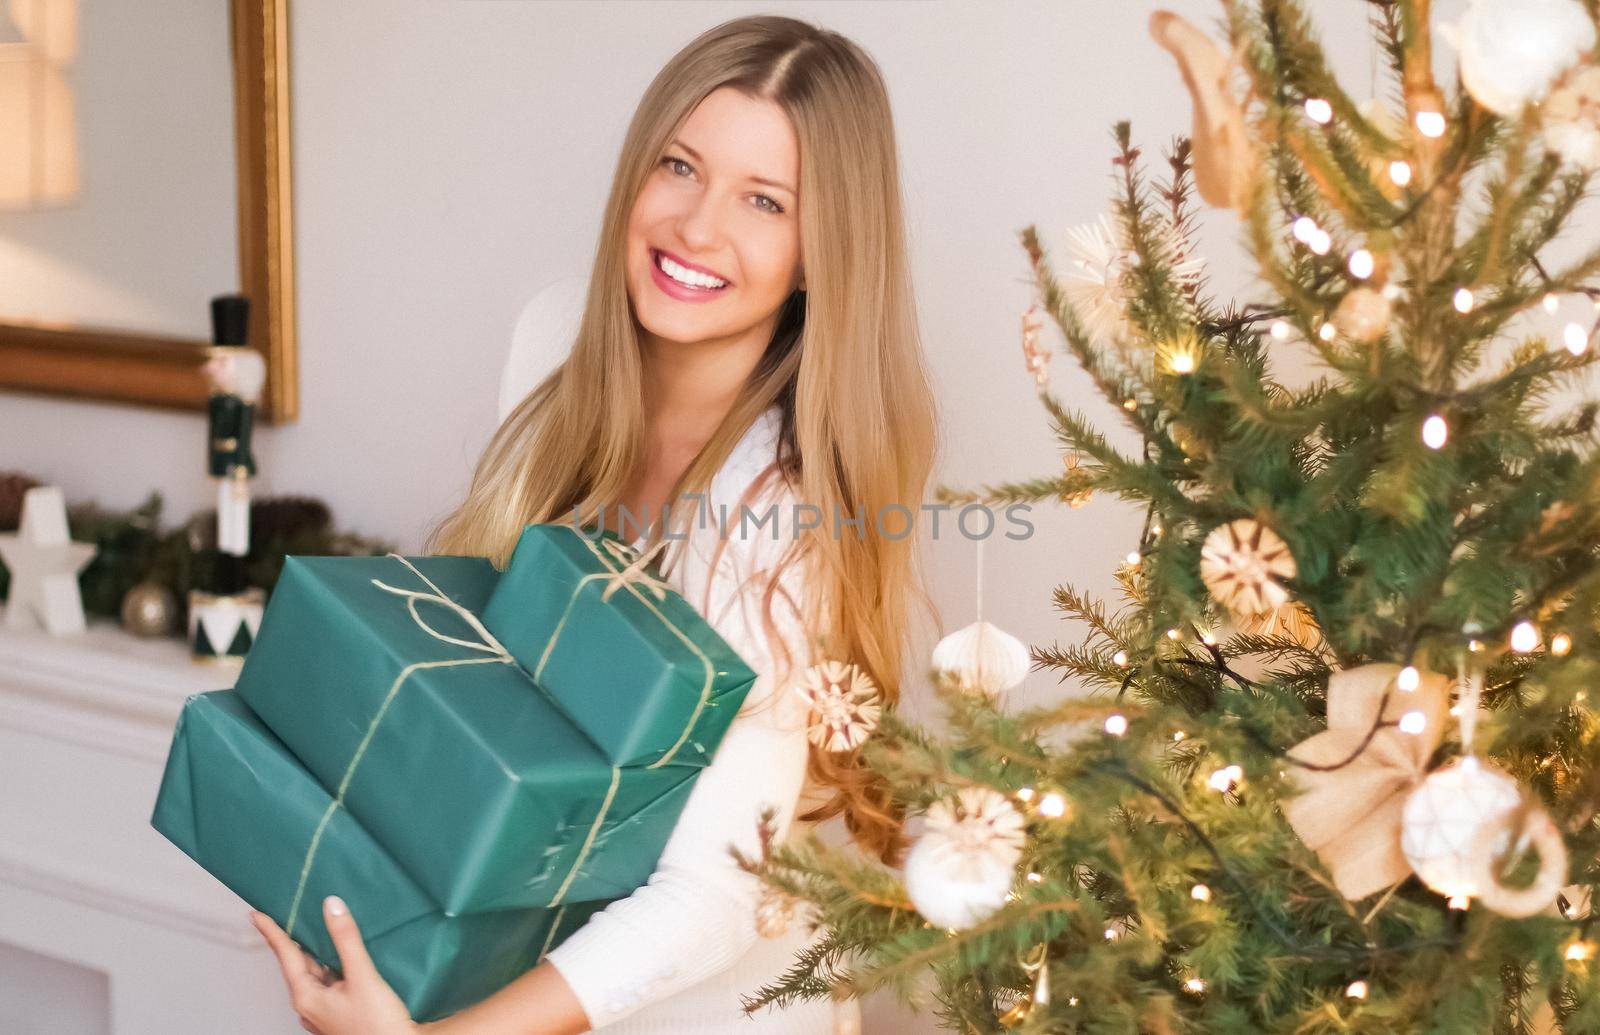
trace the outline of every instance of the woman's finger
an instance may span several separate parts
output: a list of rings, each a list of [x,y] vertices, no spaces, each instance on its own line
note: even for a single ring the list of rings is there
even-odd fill
[[[337,896],[328,896],[324,901],[325,923],[339,956],[342,969],[346,980],[358,979],[363,980],[378,975],[365,947],[357,924],[344,901]]]
[[[252,923],[265,939],[277,958],[292,1002],[297,1002],[309,992],[310,988],[321,987],[320,983],[312,984],[306,969],[302,951],[281,929],[271,917],[258,911],[252,911],[250,915]]]

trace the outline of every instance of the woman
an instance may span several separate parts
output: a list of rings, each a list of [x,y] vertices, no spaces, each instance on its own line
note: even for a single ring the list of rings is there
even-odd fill
[[[805,700],[790,690],[793,675],[823,657],[856,663],[892,705],[897,695],[911,598],[920,594],[909,526],[931,469],[935,421],[909,287],[892,121],[882,78],[870,58],[846,38],[786,17],[747,17],[708,30],[672,59],[652,82],[631,122],[609,198],[583,319],[569,358],[506,417],[481,458],[466,499],[429,537],[432,552],[486,555],[503,568],[524,523],[577,519],[622,531],[620,507],[649,521],[636,546],[663,550],[663,573],[759,674],[745,705],[693,790],[649,883],[597,914],[538,965],[483,1002],[423,1028],[448,1033],[799,1033],[821,1035],[852,1022],[855,1004],[805,1003],[747,1018],[740,998],[779,976],[809,939],[802,922],[757,936],[758,881],[733,865],[729,844],[757,853],[760,812],[775,806],[779,833],[838,814],[861,847],[889,860],[899,848],[898,819],[854,751],[828,751],[809,743]],[[277,953],[303,1026],[326,1035],[418,1031],[366,955],[349,911],[330,897],[324,910],[345,971],[337,982],[260,913],[251,917]],[[763,524],[739,521],[741,503]]]

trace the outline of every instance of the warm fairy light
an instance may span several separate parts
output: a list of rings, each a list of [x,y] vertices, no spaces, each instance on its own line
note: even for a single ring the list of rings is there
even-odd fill
[[[1068,997],[1067,1003],[1069,1007],[1074,1007],[1078,1006],[1080,1001],[1078,997],[1074,996]]]
[[[1437,450],[1442,448],[1446,444],[1448,437],[1448,425],[1442,416],[1435,414],[1429,416],[1424,422],[1422,428],[1422,440],[1429,448]]]
[[[1191,373],[1195,368],[1196,362],[1193,353],[1185,349],[1175,352],[1170,359],[1170,366],[1173,372],[1181,375]]]
[[[1280,342],[1289,339],[1292,333],[1292,327],[1287,321],[1279,319],[1273,322],[1270,327],[1270,334],[1272,338]]]
[[[1181,631],[1175,627],[1167,630],[1166,634],[1169,639],[1175,641],[1179,640],[1181,637]]]
[[[1453,306],[1460,313],[1465,314],[1470,312],[1474,305],[1474,297],[1472,291],[1464,286],[1456,290],[1452,299]]]
[[[1375,267],[1375,260],[1373,255],[1369,250],[1362,248],[1351,253],[1348,260],[1348,267],[1351,275],[1357,279],[1365,279],[1373,274]]]
[[[1291,230],[1294,237],[1302,243],[1308,244],[1319,228],[1314,220],[1307,216],[1300,216],[1292,223]]]
[[[1172,738],[1174,742],[1180,742],[1186,738],[1187,734],[1182,729],[1174,732]]]
[[[1550,643],[1550,652],[1556,656],[1564,656],[1571,650],[1572,644],[1572,640],[1570,636],[1564,633],[1558,633],[1552,639]]]
[[[1559,300],[1556,294],[1552,292],[1547,292],[1540,301],[1545,312],[1550,315],[1554,315],[1557,311],[1559,307]]]
[[[1512,650],[1521,653],[1528,653],[1536,649],[1539,645],[1540,640],[1537,628],[1530,621],[1522,621],[1513,627],[1510,636],[1510,645]]]
[[[1331,235],[1327,231],[1317,228],[1306,243],[1309,249],[1319,256],[1327,254],[1332,245]]]
[[[1468,909],[1470,904],[1470,897],[1463,894],[1449,897],[1447,904],[1448,908],[1459,911],[1464,911]]]
[[[1159,524],[1152,524],[1150,528],[1150,533],[1152,537],[1160,537],[1163,533],[1163,527]]]
[[[1357,999],[1366,999],[1369,990],[1367,982],[1363,980],[1357,980],[1352,982],[1348,985],[1345,993],[1348,998]]]
[[[1484,645],[1482,641],[1475,639],[1468,640],[1468,651],[1472,653],[1478,653],[1484,651]]]
[[[1122,736],[1128,731],[1128,719],[1120,713],[1115,713],[1105,718],[1104,727],[1106,733],[1113,736]]]
[[[1038,806],[1038,811],[1041,815],[1052,819],[1059,818],[1065,814],[1066,808],[1065,798],[1061,794],[1054,792],[1049,792],[1040,799]]]
[[[1230,791],[1242,780],[1243,774],[1242,766],[1234,765],[1229,765],[1213,772],[1208,779],[1208,785],[1213,789],[1223,793]]]
[[[1419,111],[1415,117],[1415,124],[1424,137],[1437,138],[1444,134],[1446,127],[1446,120],[1442,113],[1435,111]]]
[[[1333,112],[1330,103],[1324,98],[1310,98],[1305,101],[1304,107],[1307,117],[1319,124],[1326,124],[1331,120]]]
[[[1112,657],[1113,663],[1119,667],[1126,667],[1128,663],[1128,656],[1126,652],[1122,650],[1117,650]]]
[[[1421,734],[1426,727],[1426,714],[1418,709],[1405,713],[1399,720],[1399,729],[1405,733],[1415,735]]]
[[[1212,896],[1211,892],[1208,886],[1202,883],[1196,883],[1191,890],[1191,897],[1195,900],[1201,902],[1209,902]]]
[[[1195,994],[1199,994],[1204,992],[1206,988],[1206,982],[1201,978],[1197,977],[1193,977],[1186,980],[1183,985],[1184,989],[1189,992]]]
[[[1125,558],[1127,565],[1131,567],[1136,567],[1140,564],[1141,556],[1137,551],[1130,551]]]
[[[1596,944],[1591,941],[1575,941],[1568,946],[1565,952],[1565,959],[1571,962],[1584,962],[1594,958],[1596,951]]]
[[[1124,401],[1123,405],[1126,410],[1131,411],[1135,409],[1137,404],[1135,399],[1130,398]]]
[[[1319,338],[1323,341],[1331,341],[1334,337],[1336,333],[1336,327],[1330,322],[1323,322],[1318,330]]]
[[[1015,791],[1015,797],[1020,801],[1027,803],[1032,801],[1035,795],[1033,788],[1025,786]]]
[[[1042,882],[1043,878],[1041,874],[1037,872],[1030,872],[1026,874],[1026,880],[1030,883],[1037,884]]]
[[[1566,349],[1573,355],[1581,355],[1587,350],[1589,343],[1589,335],[1583,326],[1575,322],[1570,322],[1565,325],[1563,333],[1563,342]]]
[[[1403,187],[1409,183],[1412,177],[1412,171],[1410,165],[1404,161],[1397,160],[1391,162],[1389,166],[1389,175],[1393,183]]]
[[[1420,684],[1420,672],[1415,666],[1407,665],[1400,672],[1397,677],[1397,687],[1404,692],[1411,692],[1416,690]]]
[[[1202,630],[1200,633],[1201,642],[1205,645],[1212,646],[1216,645],[1217,640],[1214,634],[1209,630]]]
[[[1109,927],[1104,930],[1104,938],[1108,941],[1114,941],[1120,936],[1117,928]]]

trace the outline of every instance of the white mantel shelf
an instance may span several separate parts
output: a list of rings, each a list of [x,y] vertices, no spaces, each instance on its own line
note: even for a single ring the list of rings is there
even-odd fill
[[[242,1035],[299,1031],[273,959],[246,920],[246,904],[149,826],[178,714],[191,694],[233,686],[238,664],[194,662],[180,638],[139,639],[107,620],[91,620],[87,633],[65,638],[0,626],[0,943],[109,975],[112,1035],[205,1035],[225,1031]],[[0,1001],[0,1030],[5,1028],[6,1005]],[[0,972],[0,988],[17,991]]]

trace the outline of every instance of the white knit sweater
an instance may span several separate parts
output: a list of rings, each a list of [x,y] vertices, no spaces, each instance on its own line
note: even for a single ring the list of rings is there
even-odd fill
[[[746,1016],[740,1000],[783,973],[810,937],[798,920],[782,938],[759,938],[753,921],[760,884],[734,864],[730,844],[756,855],[758,818],[764,806],[777,807],[780,837],[793,830],[792,819],[805,795],[805,705],[778,680],[782,656],[769,640],[760,613],[762,594],[774,577],[774,563],[792,537],[793,494],[774,477],[750,502],[750,511],[764,520],[771,504],[778,521],[741,526],[739,505],[747,490],[775,458],[781,413],[775,405],[760,416],[739,442],[711,484],[706,511],[684,539],[667,546],[665,576],[757,673],[757,679],[708,767],[699,776],[648,884],[597,914],[547,957],[574,990],[596,1031],[614,1035],[705,1035],[724,1031],[752,1035],[821,1035],[860,1028],[854,1004],[807,1003]],[[806,585],[799,565],[778,572],[771,619],[794,660],[794,674],[810,663],[810,646],[799,621]],[[712,571],[720,525],[728,539]]]

